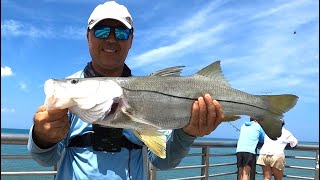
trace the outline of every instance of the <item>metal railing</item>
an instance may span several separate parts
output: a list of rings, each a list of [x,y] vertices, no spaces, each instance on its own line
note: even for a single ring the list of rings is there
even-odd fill
[[[230,177],[230,179],[236,179],[237,175],[236,159],[235,150],[237,142],[225,141],[198,141],[193,143],[191,151],[184,159],[195,157],[201,158],[201,162],[198,164],[193,164],[181,162],[179,166],[169,170],[172,171],[195,171],[195,175],[180,177],[169,177],[165,179],[186,180],[199,179],[206,180],[212,177]],[[286,159],[291,159],[299,164],[301,164],[297,161],[314,161],[314,166],[299,166],[288,163],[285,165],[286,169],[293,169],[298,175],[300,170],[306,171],[310,171],[309,176],[302,175],[300,176],[288,173],[283,175],[285,177],[295,179],[319,179],[319,145],[298,144],[295,148],[286,147],[286,150],[297,152],[299,151],[306,152],[313,152],[315,156],[306,156],[286,155]],[[7,134],[1,133],[1,144],[20,145],[26,145],[28,140],[28,134]],[[9,172],[5,172],[1,171],[1,176],[28,176],[32,175],[34,176],[51,175],[55,177],[57,170],[57,165],[54,166],[52,171],[29,171],[17,172],[13,171]],[[164,175],[160,173],[166,173],[166,171],[159,170],[150,163],[148,163],[149,177],[150,180],[155,180]],[[32,159],[32,157],[28,155],[14,155],[16,154],[4,155],[1,153],[1,159],[11,160],[24,159]],[[256,170],[256,166],[253,166],[251,175],[249,179],[254,180],[257,176],[261,176],[262,172]],[[219,173],[211,173],[219,168],[223,168],[227,171],[219,171]],[[226,162],[225,159],[233,159],[233,162]],[[219,159],[219,157],[221,162],[212,162]],[[262,147],[258,144],[258,148]],[[216,153],[211,153],[212,150]],[[227,149],[231,149],[228,152]]]
[[[178,167],[171,169],[174,171],[176,170],[200,168],[201,170],[199,175],[192,176],[179,178],[173,178],[176,180],[188,180],[197,179],[206,180],[212,177],[224,176],[224,177],[229,175],[230,179],[237,179],[238,170],[236,164],[236,158],[235,149],[237,145],[237,142],[207,141],[203,141],[199,142],[195,142],[192,147],[195,148],[202,148],[201,153],[192,153],[187,156],[201,156],[202,160],[201,159],[202,165],[196,165],[190,166],[179,165]],[[300,170],[309,171],[308,175],[300,175],[300,176],[288,173],[283,175],[283,177],[293,179],[319,179],[319,145],[298,144],[296,147],[292,148],[288,145],[285,150],[296,152],[313,152],[315,156],[306,156],[286,155],[286,160],[288,163],[288,159],[293,159],[295,162],[295,164],[301,164],[300,161],[313,161],[315,165],[309,166],[298,166],[287,163],[286,167],[285,172],[289,169],[294,170],[295,174],[303,174],[298,171]],[[263,174],[261,171],[257,171],[257,167],[254,160],[254,165],[251,170],[250,180],[254,180],[260,175],[262,180]],[[150,179],[155,180],[158,178],[157,174],[162,171],[157,169],[150,164],[149,165]],[[231,156],[234,157],[234,161],[229,163],[224,162],[220,163],[210,163],[218,157],[223,157],[226,159]],[[216,168],[222,166],[229,170],[225,172],[221,171],[218,173],[209,173],[212,168]],[[219,148],[225,150],[220,153],[210,153],[209,154],[210,150],[217,151]],[[258,148],[259,150],[263,144],[258,144]],[[231,151],[224,152],[229,147]],[[225,167],[232,167],[232,169],[228,168]],[[216,157],[212,159],[209,157]]]

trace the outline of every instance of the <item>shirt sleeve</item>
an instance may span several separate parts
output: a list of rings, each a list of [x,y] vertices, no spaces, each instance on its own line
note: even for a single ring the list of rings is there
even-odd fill
[[[196,137],[188,135],[181,129],[174,129],[176,130],[168,131],[164,131],[165,136],[166,134],[168,139],[166,145],[166,158],[162,159],[157,156],[149,150],[148,151],[148,157],[152,164],[157,168],[163,170],[173,168],[177,166],[181,161],[188,153]]]
[[[289,135],[287,139],[291,147],[295,147],[298,143],[298,141],[290,132]]]
[[[51,147],[47,149],[42,149],[35,144],[32,137],[33,125],[30,129],[28,142],[27,147],[28,150],[31,155],[35,161],[41,165],[46,167],[55,165],[59,160],[64,149],[64,146],[62,142],[58,143],[52,147]]]
[[[259,139],[259,143],[263,143],[262,144],[264,143],[265,134],[264,130],[260,127]]]

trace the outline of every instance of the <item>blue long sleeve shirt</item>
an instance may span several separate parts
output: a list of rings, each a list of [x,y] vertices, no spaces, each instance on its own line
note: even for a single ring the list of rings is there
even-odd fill
[[[255,150],[258,143],[258,142],[263,143],[264,141],[265,132],[264,131],[260,125],[256,122],[252,121],[250,122],[246,122],[241,126],[239,138],[237,143],[237,147],[236,152],[248,152],[254,154],[255,154]]]
[[[121,151],[113,153],[102,151],[95,151],[90,147],[66,147],[72,138],[78,135],[82,135],[93,131],[92,129],[92,125],[85,122],[75,115],[69,113],[70,129],[66,138],[52,147],[47,149],[41,149],[33,142],[32,135],[33,127],[30,128],[29,139],[27,147],[33,159],[43,166],[52,166],[59,162],[59,167],[56,179],[59,180],[76,180],[107,179],[116,180],[120,179],[145,180],[147,179],[147,160],[143,157],[147,157],[152,164],[159,169],[169,169],[177,166],[188,153],[189,150],[196,137],[191,136],[183,132],[183,129],[169,130],[164,130],[160,131],[167,137],[166,159],[161,159],[148,149],[147,150],[147,156],[143,156],[143,149],[135,149],[129,150],[126,148],[121,148]],[[130,129],[124,129],[123,134],[127,139],[136,144],[143,145],[143,144],[133,133]],[[79,77],[83,78],[83,71],[80,71],[69,77]]]

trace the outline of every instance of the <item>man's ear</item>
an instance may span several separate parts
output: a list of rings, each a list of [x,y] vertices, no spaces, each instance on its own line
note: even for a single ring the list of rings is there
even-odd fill
[[[131,41],[129,49],[131,49],[131,48],[133,41],[134,37],[133,32],[130,37],[131,39]]]
[[[88,29],[86,34],[87,36],[87,40],[89,43],[89,29]]]

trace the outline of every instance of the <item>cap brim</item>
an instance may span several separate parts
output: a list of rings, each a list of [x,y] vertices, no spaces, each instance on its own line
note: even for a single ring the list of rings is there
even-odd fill
[[[126,20],[117,18],[110,17],[108,18],[104,18],[96,20],[95,22],[89,25],[88,26],[89,29],[92,29],[96,24],[105,19],[111,19],[119,21],[124,24],[127,28],[131,29],[132,28],[131,24],[129,24]]]

